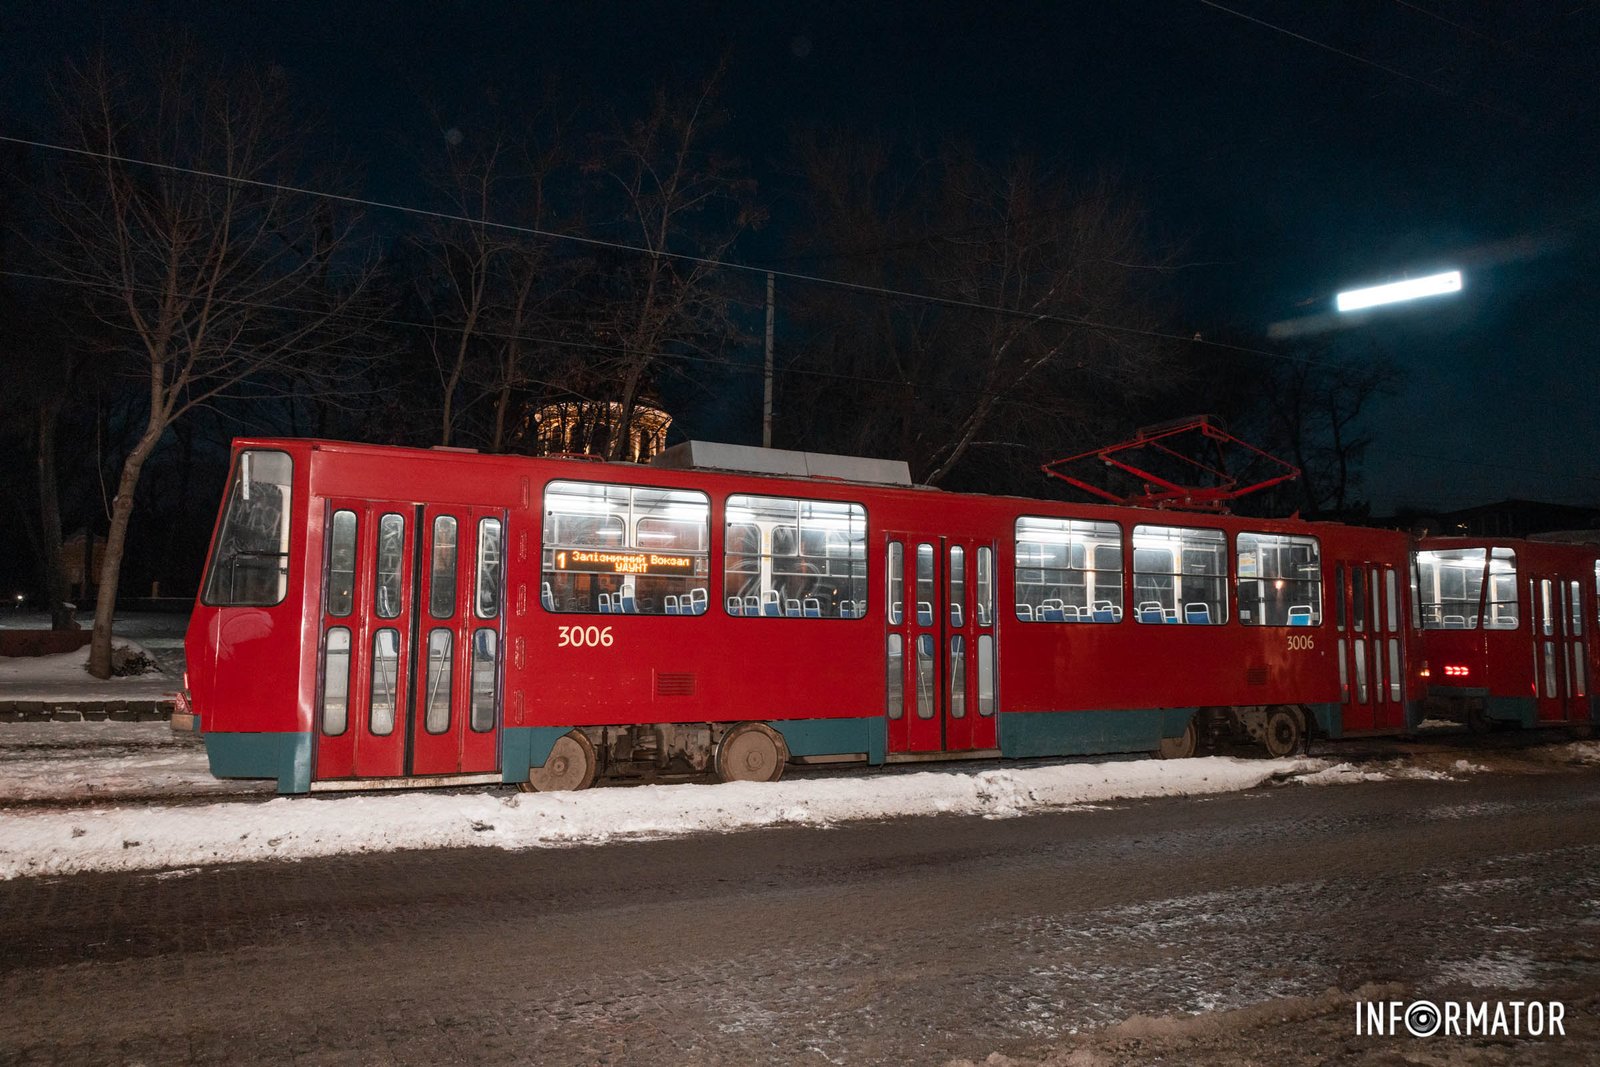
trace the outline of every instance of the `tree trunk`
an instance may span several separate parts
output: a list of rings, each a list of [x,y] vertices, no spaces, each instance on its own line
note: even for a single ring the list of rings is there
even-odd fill
[[[103,679],[111,677],[112,632],[121,567],[136,490],[143,465],[159,440],[166,425],[153,411],[146,431],[124,462],[116,495],[112,501],[111,516],[99,578],[88,668],[92,676]]]
[[[62,557],[62,536],[56,466],[56,433],[62,400],[58,398],[39,403],[38,412],[37,460],[42,542],[42,564],[46,593],[50,604],[51,626],[54,630],[72,629],[74,609],[67,603],[69,588]]]

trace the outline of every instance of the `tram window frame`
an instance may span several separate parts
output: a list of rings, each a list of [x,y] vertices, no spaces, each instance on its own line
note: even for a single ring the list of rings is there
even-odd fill
[[[211,607],[274,607],[283,603],[289,589],[293,563],[291,555],[294,465],[288,453],[275,450],[242,450],[230,475],[230,487],[208,565],[201,602]],[[244,571],[241,589],[241,561],[249,561]]]
[[[732,617],[852,621],[865,618],[870,598],[868,555],[870,514],[863,503],[847,500],[731,493],[724,501],[723,586],[724,612]],[[740,551],[731,550],[737,530]],[[729,608],[735,599],[742,606],[737,613]]]
[[[703,491],[683,488],[556,479],[544,486],[542,504],[541,582],[548,595],[539,598],[544,612],[561,615],[697,616],[705,614],[710,602],[711,497]],[[638,556],[652,553],[690,558],[689,572],[634,573],[557,567],[557,554],[585,549]]]
[[[1037,515],[1018,515],[1013,526],[1014,616],[1023,622],[1116,624],[1124,616],[1124,589],[1123,528],[1118,522]],[[1026,616],[1019,609],[1025,606],[1030,610]]]
[[[1228,576],[1228,539],[1225,531],[1215,528],[1141,524],[1132,529],[1133,556],[1132,581],[1135,620],[1145,624],[1223,625],[1229,621]],[[1198,604],[1206,607],[1205,620],[1198,619],[1190,609]],[[1212,569],[1195,569],[1190,563],[1191,556]],[[1156,566],[1163,557],[1167,562],[1165,567]]]
[[[1323,582],[1320,540],[1314,536],[1242,530],[1235,537],[1235,585],[1238,604],[1238,620],[1241,625],[1265,627],[1320,627],[1323,623]],[[1337,603],[1339,623],[1344,624],[1342,595]],[[1309,607],[1309,616],[1293,610],[1300,607]],[[1296,618],[1309,618],[1306,623],[1295,622]]]

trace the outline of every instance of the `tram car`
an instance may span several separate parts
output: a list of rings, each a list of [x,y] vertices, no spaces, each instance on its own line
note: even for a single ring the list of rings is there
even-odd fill
[[[1418,625],[1422,631],[1427,715],[1466,723],[1478,729],[1512,725],[1525,727],[1586,724],[1600,718],[1600,701],[1592,693],[1592,680],[1600,669],[1600,645],[1592,636],[1600,618],[1600,549],[1597,545],[1491,538],[1426,537],[1415,546]]]
[[[712,770],[721,780],[775,780],[790,762],[865,762],[1149,752],[1178,758],[1217,741],[1249,742],[1279,757],[1300,749],[1306,737],[1405,732],[1420,720],[1424,680],[1406,534],[1338,525],[953,493],[911,485],[904,464],[688,442],[643,465],[300,440],[235,441],[230,478],[186,642],[188,666],[173,726],[200,731],[216,776],[275,779],[280,792],[502,782],[540,790],[585,788],[598,778]]]

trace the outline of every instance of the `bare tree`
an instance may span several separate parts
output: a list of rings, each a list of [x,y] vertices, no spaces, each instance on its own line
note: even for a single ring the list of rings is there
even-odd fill
[[[613,234],[619,241],[646,249],[648,254],[622,252],[604,267],[612,279],[601,313],[600,340],[612,348],[611,373],[616,381],[618,414],[607,452],[608,459],[622,456],[635,407],[654,374],[676,353],[715,354],[740,333],[730,313],[726,284],[718,266],[739,237],[764,219],[754,200],[755,187],[734,161],[708,149],[708,140],[722,119],[714,104],[720,70],[693,96],[680,99],[658,92],[646,118],[599,142],[586,171],[603,178],[615,205]],[[693,260],[674,258],[673,253],[692,254]]]
[[[894,151],[883,143],[831,135],[800,140],[798,152],[811,217],[814,260],[859,286],[930,294],[934,301],[822,291],[803,294],[799,316],[807,333],[804,363],[786,387],[789,427],[814,447],[837,447],[825,438],[836,424],[850,428],[846,447],[905,458],[920,482],[944,484],[965,468],[993,487],[997,467],[1035,480],[1038,462],[1122,421],[1130,402],[1170,356],[1170,345],[1156,336],[1161,322],[1142,279],[1170,262],[1170,253],[1151,261],[1137,206],[1111,177],[1081,184],[1043,171],[1026,158],[992,167],[960,147],[945,146],[933,157]]]
[[[1403,379],[1400,370],[1389,358],[1375,351],[1359,356],[1340,357],[1324,346],[1309,357],[1282,360],[1265,376],[1259,399],[1269,442],[1300,468],[1301,505],[1308,516],[1343,515],[1354,506],[1353,494],[1360,482],[1359,468],[1372,438],[1361,420],[1376,400],[1394,393]]]
[[[70,69],[59,96],[66,138],[80,154],[66,161],[45,198],[58,238],[45,249],[55,272],[78,284],[94,314],[119,334],[134,357],[147,394],[143,429],[120,465],[101,570],[89,666],[98,678],[110,675],[112,623],[128,528],[142,469],[171,424],[202,405],[250,390],[278,389],[334,367],[350,349],[349,310],[363,290],[360,278],[339,283],[338,274],[348,268],[351,219],[339,219],[325,201],[286,189],[300,175],[295,147],[304,137],[288,106],[281,78],[240,74],[202,60],[181,46],[149,50],[138,70],[115,69],[103,57]]]
[[[504,294],[494,291],[508,253],[515,247],[512,238],[496,224],[495,211],[501,205],[500,187],[507,180],[502,171],[503,144],[495,142],[483,148],[461,151],[452,146],[440,185],[451,213],[466,221],[442,218],[433,222],[419,242],[434,268],[418,280],[430,290],[428,302],[433,308],[434,327],[429,336],[430,349],[439,375],[441,394],[440,445],[451,446],[456,432],[458,398],[474,347],[481,344],[484,321],[496,311],[494,302]]]

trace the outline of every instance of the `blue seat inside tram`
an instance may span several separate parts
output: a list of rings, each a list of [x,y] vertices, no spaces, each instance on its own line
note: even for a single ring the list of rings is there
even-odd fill
[[[1185,622],[1192,624],[1210,624],[1211,620],[1209,604],[1186,604],[1184,608]]]

